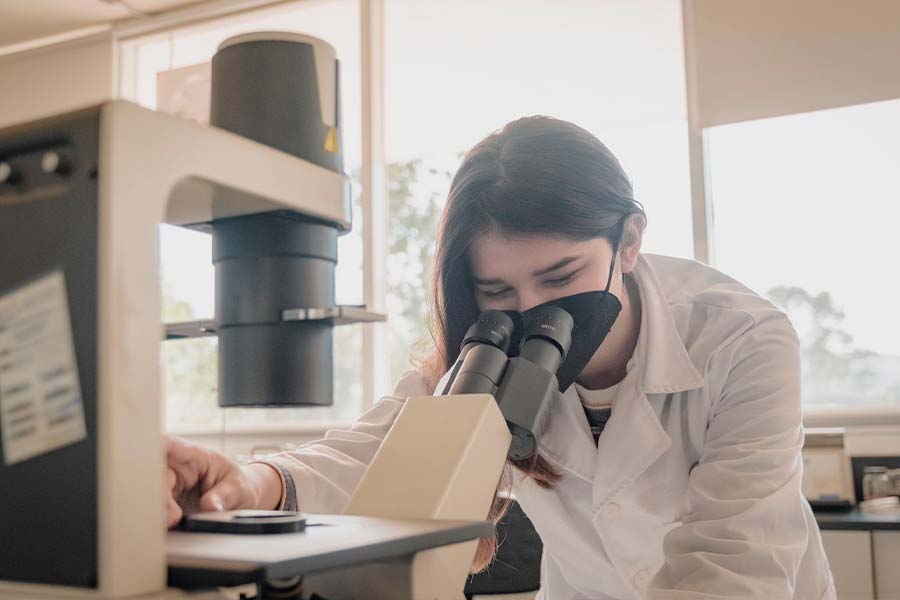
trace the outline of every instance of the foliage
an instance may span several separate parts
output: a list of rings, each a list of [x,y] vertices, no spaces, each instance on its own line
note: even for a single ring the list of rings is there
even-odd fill
[[[436,237],[445,193],[452,175],[450,171],[424,167],[421,159],[389,164],[389,266],[388,305],[390,316],[391,374],[394,381],[406,370],[429,353],[432,347],[426,319],[429,301],[429,292]]]
[[[868,350],[854,347],[853,336],[844,329],[845,313],[837,307],[830,293],[824,292],[813,294],[798,286],[776,286],[766,294],[771,301],[787,313],[799,333],[804,401],[811,404],[847,404],[900,403],[900,358],[883,356]]]

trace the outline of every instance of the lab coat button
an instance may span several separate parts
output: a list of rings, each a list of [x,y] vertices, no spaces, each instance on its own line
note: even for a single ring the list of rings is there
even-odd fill
[[[610,503],[601,511],[601,515],[606,518],[615,518],[620,514],[621,510],[618,504],[614,503]]]
[[[642,568],[634,575],[633,579],[633,583],[635,587],[643,590],[647,586],[649,578],[648,572]]]

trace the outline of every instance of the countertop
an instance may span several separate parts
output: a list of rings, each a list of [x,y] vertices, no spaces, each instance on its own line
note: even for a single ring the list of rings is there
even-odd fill
[[[821,530],[900,530],[900,513],[863,513],[857,508],[843,511],[815,511],[815,516]]]

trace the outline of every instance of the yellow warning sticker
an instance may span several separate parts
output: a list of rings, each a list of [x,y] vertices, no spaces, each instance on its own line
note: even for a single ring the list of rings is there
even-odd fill
[[[325,150],[329,152],[336,153],[339,151],[339,144],[337,135],[337,131],[335,127],[330,127],[328,132],[323,146]]]

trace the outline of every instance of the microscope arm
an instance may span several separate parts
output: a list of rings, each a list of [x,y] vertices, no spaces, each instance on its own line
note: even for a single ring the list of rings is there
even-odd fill
[[[506,460],[512,437],[495,398],[487,394],[463,394],[459,395],[410,397],[406,402],[370,464],[345,510],[346,514],[388,518],[484,520],[488,515]],[[414,598],[463,598],[463,587],[474,556],[477,540],[418,553],[413,564]]]

